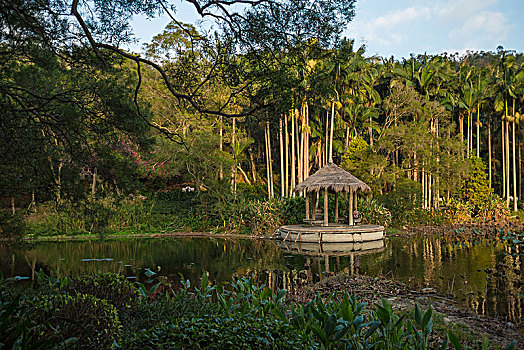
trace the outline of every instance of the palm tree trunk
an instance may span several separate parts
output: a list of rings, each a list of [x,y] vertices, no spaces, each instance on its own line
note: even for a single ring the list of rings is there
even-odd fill
[[[301,137],[299,125],[299,119],[300,115],[298,110],[294,110],[296,111],[295,121],[296,149],[296,157],[297,167],[296,172],[297,184],[301,182],[301,157],[302,159],[301,152],[301,140],[300,142]]]
[[[470,124],[471,114],[470,110],[468,110],[467,115],[467,156],[469,157],[471,147],[470,136]]]
[[[285,195],[289,197],[289,192],[290,194],[289,187],[289,154],[289,141],[288,122],[288,118],[286,115],[285,122],[285,148],[286,152],[285,157]]]
[[[422,208],[425,209],[426,209],[426,187],[425,174],[424,163],[422,163],[421,183],[422,185]]]
[[[280,168],[281,188],[281,195],[282,199],[285,195],[284,170],[284,150],[283,131],[283,127],[282,116],[279,121],[279,136],[280,156]]]
[[[255,183],[257,182],[256,169],[254,158],[254,157],[251,147],[249,150],[250,161],[251,163],[251,169],[252,173],[253,183]]]
[[[480,103],[478,103],[477,106],[477,112],[476,131],[476,156],[479,157],[480,157]]]
[[[515,119],[515,99],[513,99],[513,111],[512,132],[513,145],[512,149],[513,181],[513,210],[517,212],[517,183],[516,174],[517,176],[516,169],[516,145],[515,130],[516,126]]]
[[[331,122],[330,129],[329,148],[329,162],[333,162],[333,140],[334,126],[334,122],[335,104],[333,100],[331,108]]]
[[[325,144],[324,148],[325,148],[324,156],[324,160],[323,165],[327,164],[328,160],[329,144],[329,111],[326,110],[326,121],[325,128],[326,126],[325,137]]]
[[[507,119],[505,123],[506,137],[506,189],[506,195],[507,193],[506,202],[507,206],[509,209],[510,201],[510,149],[510,145],[509,126],[509,122]]]
[[[522,144],[520,141],[518,144],[518,169],[519,177],[518,175],[519,183],[519,198],[522,199],[522,161],[521,154]]]
[[[303,140],[304,136],[303,131],[303,119],[302,108],[299,109],[296,109],[297,116],[296,120],[297,140],[296,139],[297,145],[297,183],[303,182]]]
[[[306,129],[305,140],[305,148],[304,146],[305,152],[305,158],[304,175],[304,179],[306,179],[309,175],[309,133],[310,135],[309,128],[309,106],[307,102],[305,102],[305,116],[307,131]]]
[[[505,198],[506,196],[506,158],[505,153],[506,155],[505,148],[505,129],[504,120],[502,120],[501,123],[501,135],[502,141],[501,139],[502,159],[503,178],[502,189],[502,197]]]
[[[269,137],[267,123],[265,129],[264,127],[265,147],[266,173],[268,197],[268,199],[271,199],[271,190],[270,179],[269,152],[270,152],[269,148],[268,137]]]
[[[492,188],[492,155],[491,132],[491,124],[489,120],[488,123],[488,164],[489,184],[489,188]]]
[[[269,172],[270,178],[269,176],[270,184],[270,199],[274,198],[274,180],[273,173],[272,158],[272,154],[270,129],[269,121],[267,121],[268,142],[268,150],[269,168]]]
[[[296,180],[295,176],[296,172],[295,153],[295,120],[294,111],[292,111],[291,114],[291,170],[291,180],[290,193],[293,198],[295,194],[293,190],[295,186],[295,182]]]

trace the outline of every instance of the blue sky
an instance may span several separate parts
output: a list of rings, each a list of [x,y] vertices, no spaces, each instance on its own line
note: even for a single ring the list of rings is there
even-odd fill
[[[424,53],[433,54],[445,52],[452,53],[456,52],[463,53],[467,50],[475,50],[494,51],[499,44],[506,49],[512,49],[520,52],[524,51],[524,0],[435,0],[431,1],[417,0],[357,0],[355,18],[345,31],[344,36],[355,39],[357,45],[366,44],[368,55],[393,56],[398,59],[414,54]],[[156,34],[161,32],[163,28],[169,21],[165,16],[151,21],[143,18],[135,18],[133,25],[137,37],[143,42],[147,42]],[[177,17],[183,21],[194,22],[198,16],[191,7],[180,0],[176,0]],[[139,45],[133,47],[138,50]]]

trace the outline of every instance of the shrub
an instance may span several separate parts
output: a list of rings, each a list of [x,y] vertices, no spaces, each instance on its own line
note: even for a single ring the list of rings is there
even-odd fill
[[[386,208],[388,208],[392,215],[392,220],[393,224],[398,226],[405,223],[410,219],[409,217],[410,213],[421,207],[421,185],[419,182],[411,180],[407,178],[400,178],[395,185],[394,189],[386,194],[381,195],[379,198],[380,202],[383,203]]]
[[[79,276],[71,280],[67,286],[62,289],[69,295],[74,296],[84,294],[88,294],[100,299],[106,300],[116,308],[121,316],[122,315],[136,310],[139,304],[140,293],[137,287],[130,282],[125,276],[112,273],[103,273],[95,275],[89,275]]]
[[[478,217],[483,220],[488,221],[507,221],[510,215],[510,212],[506,205],[505,201],[498,196],[494,194],[490,194],[478,207]]]
[[[6,212],[0,211],[0,245],[3,244],[8,245],[15,244],[21,242],[25,227],[23,220],[19,214],[12,215]]]
[[[385,227],[389,226],[391,224],[392,216],[389,210],[374,199],[358,199],[358,210],[360,211],[362,219],[362,223],[371,224],[381,225]]]
[[[305,198],[301,197],[294,197],[290,198],[286,198],[282,199],[283,203],[282,210],[282,219],[284,223],[289,224],[301,224],[305,218]]]
[[[132,337],[137,332],[141,330],[148,329],[151,325],[164,323],[173,318],[181,318],[190,315],[193,317],[202,317],[215,315],[217,312],[216,304],[209,302],[205,302],[195,296],[180,292],[174,296],[176,297],[162,296],[154,300],[149,300],[138,305],[135,312],[128,317],[122,318],[122,323],[124,327],[122,336],[125,338]]]
[[[108,302],[87,294],[68,295],[58,294],[54,295],[45,295],[35,301],[31,311],[31,323],[36,331],[36,341],[42,341],[51,337],[57,337],[64,341],[74,338],[74,343],[78,348],[91,349],[109,349],[119,338],[120,325],[116,308]]]
[[[260,318],[233,317],[227,318],[211,317],[213,318],[190,318],[174,319],[138,333],[123,344],[123,348],[134,349],[156,349],[173,348],[196,349],[314,349],[313,344],[310,338],[296,332],[291,325],[280,321]]]

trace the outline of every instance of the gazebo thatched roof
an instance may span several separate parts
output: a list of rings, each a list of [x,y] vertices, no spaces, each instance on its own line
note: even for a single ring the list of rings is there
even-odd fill
[[[297,185],[294,189],[295,192],[306,190],[306,192],[319,191],[322,189],[327,189],[336,192],[340,192],[342,191],[349,192],[351,188],[354,191],[360,190],[361,191],[369,191],[371,190],[369,186],[348,172],[331,162],[329,163]]]

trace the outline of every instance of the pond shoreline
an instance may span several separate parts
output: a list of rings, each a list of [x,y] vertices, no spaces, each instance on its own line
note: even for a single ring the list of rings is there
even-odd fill
[[[436,226],[417,226],[411,227],[405,226],[401,228],[386,228],[385,233],[385,237],[404,237],[420,235],[453,234],[461,233],[468,234],[489,234],[502,230],[506,231],[509,230],[522,231],[524,228],[524,222],[517,220],[513,221],[487,222],[458,223]],[[23,240],[31,242],[46,241],[73,241],[128,238],[164,238],[168,237],[183,238],[223,238],[246,239],[281,239],[272,234],[270,235],[249,235],[230,233],[171,231],[173,232],[155,233],[150,233],[94,234],[70,235],[40,236],[24,237]]]
[[[170,233],[138,234],[115,234],[99,235],[95,234],[85,235],[67,235],[48,236],[24,237],[24,241],[32,242],[49,241],[84,241],[95,240],[118,239],[145,238],[166,238],[170,237],[177,238],[222,238],[245,239],[274,239],[270,236],[250,235],[233,234],[223,233],[217,234],[210,232],[172,232]]]

